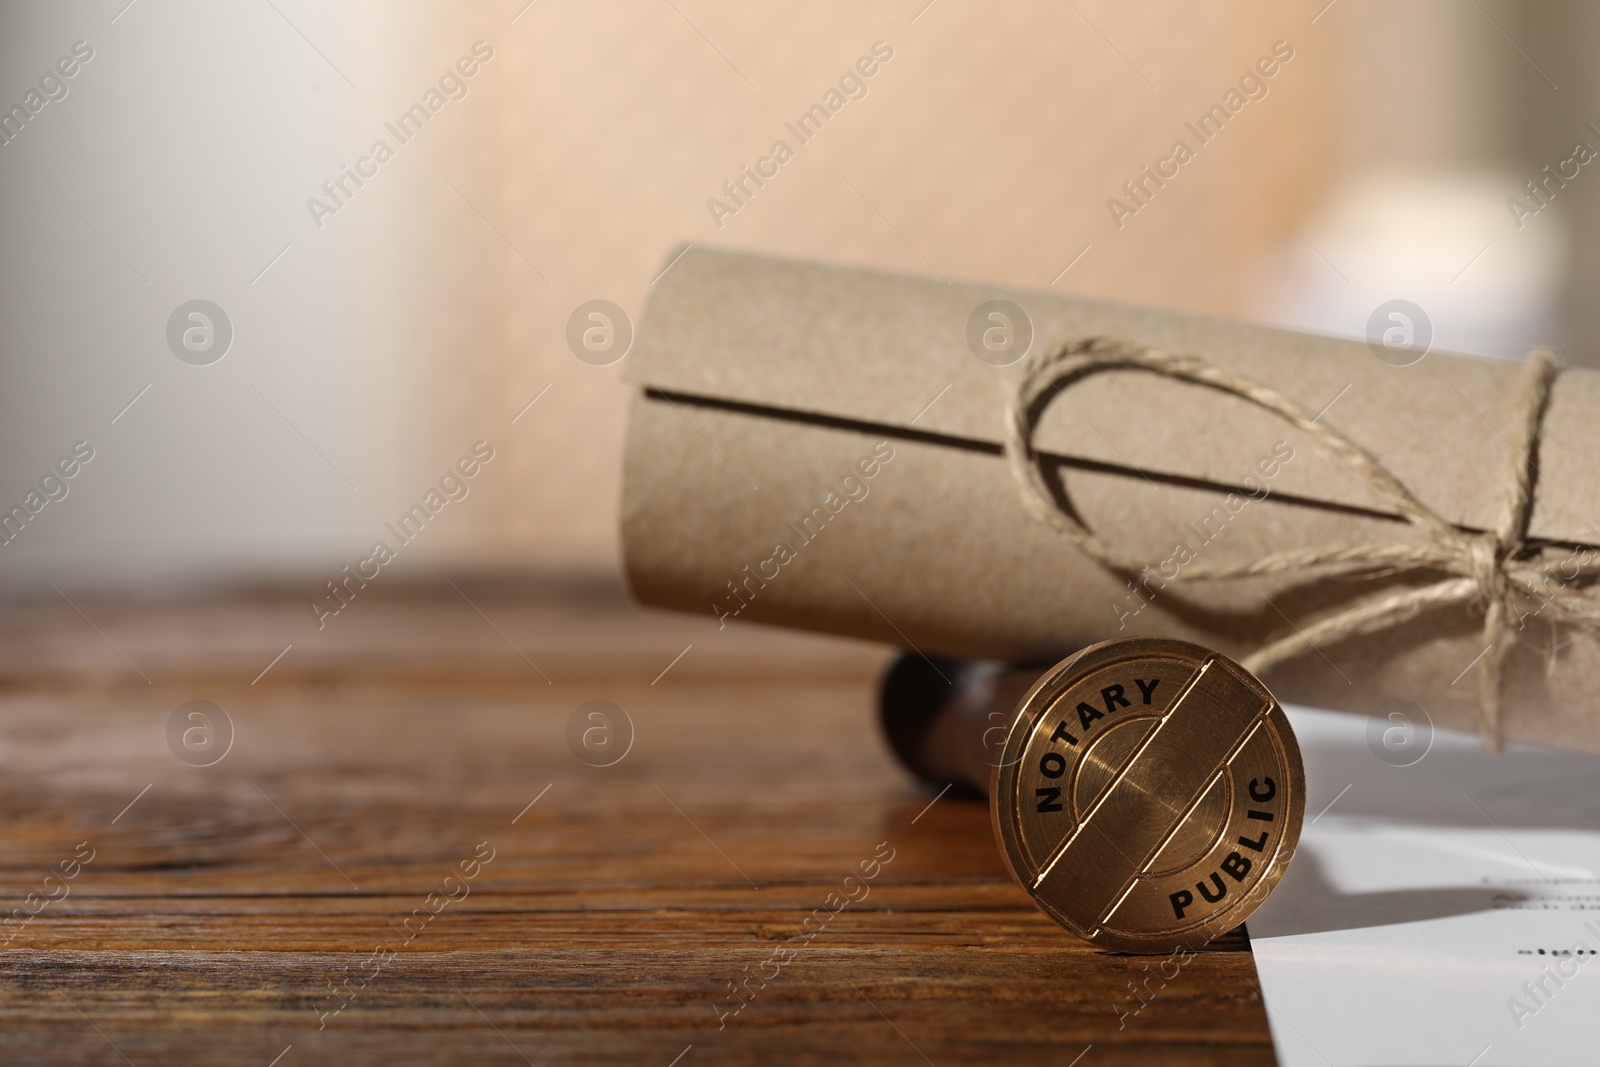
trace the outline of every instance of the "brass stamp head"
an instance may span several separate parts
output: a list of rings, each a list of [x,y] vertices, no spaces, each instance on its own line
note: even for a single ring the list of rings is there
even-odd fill
[[[1084,939],[1113,950],[1161,954],[1199,946],[1243,922],[1275,888],[1294,852],[1305,810],[1302,758],[1287,718],[1270,692],[1242,666],[1197,644],[1164,638],[1129,638],[1094,644],[1054,666],[1024,696],[994,773],[990,800],[997,839],[1012,874],[1049,916]]]

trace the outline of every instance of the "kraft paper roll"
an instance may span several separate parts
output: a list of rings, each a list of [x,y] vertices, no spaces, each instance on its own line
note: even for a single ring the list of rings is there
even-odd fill
[[[1239,658],[1375,592],[1418,587],[1442,577],[1436,571],[1333,577],[1315,570],[1212,582],[1163,582],[1190,560],[1232,560],[1333,543],[1411,543],[1421,538],[1371,486],[1307,435],[1240,399],[1139,373],[1104,373],[1069,387],[1045,409],[1033,435],[1049,478],[1095,534],[1154,565],[1144,574],[1115,573],[1079,552],[1027,512],[1002,456],[1005,414],[1024,365],[996,366],[977,358],[967,341],[969,319],[986,301],[1009,300],[1025,310],[1035,349],[1098,336],[1195,357],[1276,390],[1365,448],[1420,499],[1464,531],[1492,530],[1501,515],[1512,452],[1506,430],[1519,420],[1518,364],[1432,352],[1404,368],[1379,361],[1367,343],[1060,296],[692,248],[658,281],[626,370],[633,386],[622,501],[624,565],[635,598],[648,605],[704,614],[725,625],[757,621],[885,642],[930,653],[1045,663],[1091,640],[1137,633],[1187,638]],[[1474,729],[1477,699],[1469,670],[1485,651],[1480,610],[1431,612],[1381,632],[1312,648],[1264,676],[1280,699],[1366,714],[1400,699],[1416,703],[1436,725]],[[1600,751],[1600,638],[1529,604],[1515,621],[1501,688],[1505,739]],[[1542,429],[1529,538],[1557,557],[1599,559],[1600,373],[1569,368],[1556,379]]]

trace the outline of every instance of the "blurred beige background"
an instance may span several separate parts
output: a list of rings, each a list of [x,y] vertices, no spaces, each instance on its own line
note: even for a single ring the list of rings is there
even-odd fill
[[[960,0],[753,6],[713,0],[522,0],[467,5],[116,0],[68,7],[9,5],[0,10],[0,104],[10,108],[80,39],[95,54],[0,152],[0,346],[0,503],[9,508],[74,441],[89,440],[97,458],[0,553],[0,580],[10,588],[111,582],[162,591],[210,581],[285,579],[316,585],[359,557],[479,439],[496,456],[392,566],[401,573],[505,569],[579,576],[616,573],[618,472],[624,428],[623,364],[590,366],[567,349],[567,316],[591,298],[617,302],[636,324],[671,251],[685,241],[1085,294],[1107,299],[1361,335],[1376,304],[1401,296],[1427,308],[1441,346],[1513,358],[1537,340],[1563,341],[1575,362],[1589,360],[1595,179],[1587,169],[1519,230],[1505,202],[1582,138],[1600,149],[1590,55],[1600,17],[1582,3],[1411,2],[974,4]],[[759,156],[879,40],[894,50],[866,87],[720,228],[706,203]],[[1168,150],[1280,41],[1294,56],[1196,157],[1119,227],[1106,202]],[[169,314],[194,297],[221,305],[236,331],[230,351],[208,367],[180,362],[163,337]],[[385,130],[480,41],[493,54],[405,145]],[[306,202],[384,137],[396,154],[318,226]]]

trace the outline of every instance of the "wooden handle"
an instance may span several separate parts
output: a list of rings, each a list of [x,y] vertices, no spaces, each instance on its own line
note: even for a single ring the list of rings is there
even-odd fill
[[[890,746],[904,766],[922,781],[937,788],[953,785],[956,790],[978,798],[988,796],[991,775],[1021,698],[1048,666],[1044,665],[1016,665],[990,660],[966,660],[908,652],[899,656],[884,675],[879,698],[880,723]]]

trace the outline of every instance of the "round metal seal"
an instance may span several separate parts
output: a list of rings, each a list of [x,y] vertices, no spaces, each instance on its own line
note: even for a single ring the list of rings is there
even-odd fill
[[[1067,929],[1104,948],[1137,953],[1164,953],[1199,946],[1243,922],[1275,888],[1294,852],[1304,815],[1304,771],[1299,749],[1286,716],[1271,693],[1244,668],[1216,652],[1183,640],[1141,637],[1097,643],[1054,666],[1024,696],[993,777],[992,812],[997,839],[1012,874],[1043,910]]]

